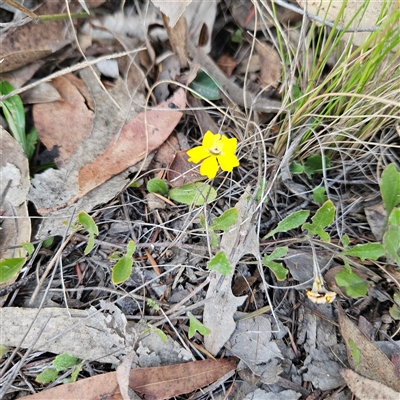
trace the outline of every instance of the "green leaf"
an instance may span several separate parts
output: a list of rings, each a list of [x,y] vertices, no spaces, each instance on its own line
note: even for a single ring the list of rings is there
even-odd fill
[[[147,182],[147,191],[150,193],[158,193],[164,196],[168,195],[168,187],[167,183],[163,180],[158,178],[153,178]]]
[[[22,147],[26,156],[28,157],[29,152],[27,140],[25,132],[25,112],[23,104],[21,99],[19,95],[15,95],[1,102],[0,101],[0,106],[2,107],[4,115],[7,121],[11,133],[15,139]],[[4,95],[11,93],[14,89],[12,85],[4,81],[0,83],[0,94]]]
[[[208,100],[217,100],[221,98],[220,92],[218,86],[214,80],[207,74],[203,71],[199,71],[196,77],[188,87],[193,90],[192,95],[198,98],[204,98]]]
[[[397,305],[400,307],[400,292],[399,290],[395,290],[393,296],[393,300],[396,304]]]
[[[209,334],[211,332],[210,329],[205,326],[193,316],[191,312],[188,312],[187,315],[189,318],[189,331],[188,336],[190,340],[195,334],[197,330],[200,334],[204,336]]]
[[[68,383],[72,383],[76,381],[78,377],[79,373],[82,369],[84,364],[85,364],[85,362],[84,360],[76,366],[71,374],[71,376],[69,380],[68,379]]]
[[[151,327],[151,331],[152,331],[157,334],[164,343],[168,343],[168,339],[165,333],[160,329],[155,327]]]
[[[312,193],[313,200],[318,203],[323,204],[326,200],[327,202],[327,197],[325,193],[326,191],[325,187],[321,186],[316,188],[315,188]]]
[[[98,227],[93,219],[90,215],[83,211],[80,211],[78,215],[78,223],[84,227],[86,231],[93,234],[98,235],[99,233]]]
[[[361,352],[357,347],[354,341],[350,337],[349,342],[349,346],[351,350],[351,353],[356,365],[358,366],[360,364],[361,356]]]
[[[255,199],[258,203],[260,201],[264,193],[265,188],[267,183],[265,183],[267,182],[263,179],[259,189],[258,188],[256,195],[255,194]],[[265,198],[264,201],[265,204],[268,200],[268,198]]]
[[[277,248],[269,255],[264,256],[264,259],[271,260],[279,259],[285,256],[287,256],[286,255],[288,251],[288,247],[286,246],[284,247],[279,247]]]
[[[391,317],[395,320],[400,320],[400,308],[395,304],[393,304],[389,309],[389,313]]]
[[[231,40],[232,42],[242,44],[243,42],[243,34],[241,30],[239,29],[237,29],[231,36]]]
[[[78,361],[76,357],[73,356],[66,353],[62,353],[64,354],[57,355],[54,360],[53,363],[54,366],[57,371],[60,372],[65,370],[76,365],[77,365]]]
[[[328,227],[334,220],[335,211],[335,207],[332,202],[328,200],[318,209],[316,213],[312,219],[313,223],[306,223],[302,225],[302,230],[308,230],[308,233],[310,236],[319,235],[322,240],[326,242],[330,242],[330,237],[324,230],[324,228]]]
[[[205,217],[202,213],[202,215],[200,215],[200,220],[199,218],[200,225],[204,228],[202,229],[206,229],[206,224]]]
[[[321,156],[319,155],[313,155],[309,157],[308,157],[304,165],[304,172],[311,178],[313,174],[320,173],[323,171],[323,160]],[[326,156],[324,157],[325,161],[325,168],[329,168],[330,167],[330,163],[329,158]]]
[[[358,275],[353,272],[349,273],[346,269],[342,269],[335,277],[336,282],[338,286],[345,288],[346,295],[352,298],[364,297],[367,293],[368,283],[362,280]]]
[[[397,170],[395,163],[392,163],[383,171],[380,184],[380,188],[384,205],[388,215],[390,215],[394,207],[400,204],[400,174]]]
[[[387,253],[394,259],[398,266],[400,266],[400,259],[399,255],[400,247],[400,209],[398,208],[392,211],[389,217],[387,231],[384,235],[383,240],[383,244]]]
[[[221,251],[215,255],[208,263],[207,261],[207,268],[212,271],[216,271],[225,276],[231,273],[233,270],[226,255],[223,251]]]
[[[288,273],[288,270],[281,265],[283,264],[276,262],[272,261],[268,261],[263,259],[263,264],[266,266],[273,272],[279,282],[285,280]]]
[[[210,228],[216,230],[223,230],[224,232],[228,232],[231,226],[235,224],[237,222],[238,216],[238,209],[235,207],[225,211],[221,216],[215,218]]]
[[[54,242],[54,237],[50,237],[46,239],[45,239],[42,244],[42,248],[43,247],[47,249],[51,247]]]
[[[195,204],[193,205],[200,206],[209,203],[215,200],[217,196],[217,193],[215,189],[209,185],[205,184],[201,182],[186,185],[170,190],[169,195],[172,200],[185,204],[190,205]]]
[[[347,256],[352,256],[357,257],[363,260],[367,259],[376,260],[386,254],[384,247],[379,243],[367,243],[365,244],[360,244],[355,246],[350,249],[348,249],[339,254],[340,257],[342,255]]]
[[[285,280],[288,272],[288,270],[282,266],[283,265],[272,260],[277,259],[284,257],[287,253],[288,249],[288,247],[279,247],[274,250],[270,255],[266,255],[264,256],[262,261],[264,265],[268,267],[274,274],[279,281],[281,281]]]
[[[34,250],[34,246],[31,243],[27,242],[23,242],[25,243],[21,243],[21,245],[26,252],[28,253],[28,257],[29,257],[33,254]]]
[[[52,369],[48,368],[41,373],[37,376],[35,380],[40,383],[45,384],[55,381],[57,379],[58,373],[56,369],[50,368]]]
[[[218,237],[214,230],[210,230],[210,242],[212,249],[216,249],[218,246]]]
[[[343,235],[342,239],[342,243],[344,248],[347,249],[350,243],[350,240],[347,234],[346,234],[344,235]]]
[[[147,302],[148,306],[157,311],[161,310],[160,309],[160,308],[157,302],[152,299],[148,299]]]
[[[292,172],[294,174],[300,174],[304,172],[304,167],[303,165],[298,163],[294,161],[290,164],[289,168],[290,172]]]
[[[5,259],[0,262],[0,283],[3,283],[8,281],[18,274],[21,269],[25,263],[26,262],[26,258],[8,258],[10,259]]]
[[[133,260],[132,257],[129,257],[123,256],[114,266],[112,269],[112,283],[116,285],[124,282],[129,279],[130,276],[132,271]]]
[[[288,231],[296,228],[303,224],[307,219],[311,211],[307,210],[300,210],[292,213],[281,221],[279,222],[277,227],[266,235],[264,238],[265,239],[274,235],[279,232],[286,232]]]
[[[36,144],[37,144],[38,140],[38,136],[37,131],[35,127],[32,127],[30,131],[26,136],[27,146],[27,154],[28,159],[31,159],[34,153]]]

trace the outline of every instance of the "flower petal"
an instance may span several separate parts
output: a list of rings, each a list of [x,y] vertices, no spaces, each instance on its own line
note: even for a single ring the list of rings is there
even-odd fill
[[[209,157],[210,156],[210,152],[203,146],[198,146],[191,149],[186,152],[189,157],[188,162],[198,163],[205,158]]]
[[[214,156],[210,156],[203,161],[200,168],[200,174],[204,176],[207,176],[209,179],[213,179],[216,175],[218,171],[218,167],[217,158]]]
[[[217,157],[222,170],[225,171],[230,172],[234,169],[232,168],[239,166],[239,161],[235,155],[233,154],[226,154]]]
[[[236,138],[227,138],[226,136],[222,136],[222,140],[221,138],[222,144],[222,152],[225,154],[233,154],[236,152],[237,140]]]
[[[215,135],[210,131],[208,130],[205,134],[203,138],[202,144],[205,148],[210,149],[214,147],[214,145],[215,137],[218,136],[218,140],[220,139],[220,135]]]

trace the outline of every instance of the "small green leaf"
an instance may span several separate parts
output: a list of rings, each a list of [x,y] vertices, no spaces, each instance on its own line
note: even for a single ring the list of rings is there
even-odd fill
[[[215,218],[210,228],[216,230],[223,230],[224,232],[228,232],[231,226],[235,224],[238,218],[238,209],[235,207],[225,211],[221,216]]]
[[[93,234],[98,235],[99,233],[98,227],[93,219],[90,215],[83,211],[80,211],[78,215],[78,223],[84,227],[86,231]]]
[[[205,326],[193,316],[191,312],[188,312],[187,315],[189,318],[189,331],[188,336],[190,340],[195,334],[197,330],[200,334],[204,336],[209,334],[211,332],[210,329]]]
[[[94,234],[93,233],[89,233],[89,238],[86,246],[84,250],[84,254],[87,255],[91,252],[94,246],[95,242]]]
[[[123,256],[114,266],[112,269],[112,283],[116,285],[124,282],[129,279],[130,276],[132,271],[133,260],[132,257]]]
[[[396,290],[395,289],[393,296],[393,300],[400,308],[400,291]]]
[[[328,200],[318,209],[316,213],[312,219],[313,223],[306,223],[302,225],[302,230],[308,230],[308,233],[310,236],[319,235],[322,240],[326,242],[330,242],[330,237],[324,230],[324,228],[328,227],[334,220],[335,211],[335,207],[332,202]]]
[[[27,146],[27,155],[28,159],[31,159],[34,153],[36,144],[37,144],[38,140],[38,135],[35,127],[32,127],[30,131],[26,136]]]
[[[316,188],[315,188],[312,193],[313,200],[318,203],[322,204],[326,201],[327,201],[326,191],[325,187],[321,186]]]
[[[21,243],[21,245],[26,252],[28,253],[28,257],[29,257],[33,254],[34,250],[34,246],[31,243],[27,242],[23,242],[25,243]]]
[[[26,258],[8,258],[10,259],[5,259],[0,262],[0,283],[3,283],[8,281],[18,274],[21,269],[25,263],[26,262]]]
[[[134,241],[130,240],[127,246],[127,250],[126,254],[122,256],[112,269],[112,280],[113,284],[119,284],[124,282],[129,279],[132,271],[133,259],[133,255],[136,249],[136,245]]]
[[[268,238],[280,232],[286,232],[296,228],[303,224],[307,219],[310,213],[310,210],[300,210],[292,213],[281,221],[279,222],[277,227],[266,235],[264,239]]]
[[[237,29],[231,36],[231,40],[232,42],[242,44],[243,40],[243,34],[241,30],[239,29]]]
[[[163,180],[158,178],[153,178],[147,182],[147,191],[150,193],[158,193],[164,196],[168,195],[168,187],[167,183]]]
[[[268,267],[274,274],[279,281],[281,281],[285,280],[288,273],[288,270],[282,266],[283,265],[272,260],[278,259],[283,257],[287,254],[288,248],[289,247],[279,247],[274,250],[270,255],[266,255],[264,256],[262,261],[264,265]]]
[[[358,366],[360,365],[361,357],[361,352],[357,347],[354,341],[350,338],[349,341],[349,346],[351,350],[351,353],[356,365]]]
[[[214,230],[210,229],[210,242],[212,249],[216,249],[218,246],[218,237]]]
[[[136,249],[136,245],[134,241],[130,240],[128,243],[127,247],[127,251],[126,256],[128,257],[132,257]]]
[[[289,168],[290,172],[292,172],[294,174],[300,174],[304,172],[304,167],[303,165],[298,163],[294,161],[290,164]]]
[[[57,355],[53,362],[53,364],[55,368],[58,372],[64,371],[64,370],[74,366],[77,365],[78,361],[77,358],[73,356],[66,353],[62,353],[64,354]]]
[[[50,368],[52,369],[48,368],[41,373],[37,376],[35,380],[40,383],[45,384],[50,383],[56,380],[58,375],[58,373],[56,369]]]
[[[357,257],[364,261],[366,259],[376,260],[386,254],[386,252],[384,248],[381,244],[377,243],[368,243],[356,245],[350,249],[348,249],[338,254],[340,255]]]
[[[319,155],[313,155],[309,157],[308,157],[304,165],[304,170],[306,174],[311,178],[313,174],[320,173],[323,171],[323,160],[321,156]],[[325,161],[325,168],[329,168],[330,167],[330,163],[329,158],[326,156],[324,157]]]
[[[255,199],[258,203],[260,201],[264,193],[265,188],[267,183],[266,182],[263,178],[260,188],[257,191],[256,196],[255,194]],[[268,200],[266,197],[264,200],[264,202],[265,204]]]
[[[266,256],[264,256],[264,259],[270,260],[274,260],[279,259],[285,256],[287,256],[286,255],[288,251],[288,247],[286,246],[284,247],[279,247],[275,249],[274,250],[270,255]]]
[[[352,298],[364,297],[367,293],[368,283],[362,280],[358,275],[353,272],[349,273],[346,269],[342,269],[335,277],[336,282],[338,286],[345,288],[346,295]]]
[[[344,248],[347,249],[350,243],[350,240],[348,235],[346,234],[344,235],[343,235],[342,239],[342,243]]]
[[[51,247],[54,242],[54,237],[50,237],[46,239],[45,239],[42,244],[42,248],[43,247],[47,249]]]
[[[391,317],[395,320],[400,320],[400,307],[395,304],[393,304],[389,309],[389,313]]]
[[[225,276],[230,274],[233,270],[226,255],[223,251],[221,251],[215,255],[208,263],[207,261],[207,268],[212,271],[216,271]]]
[[[15,95],[5,100],[0,102],[0,106],[3,110],[4,115],[6,119],[11,133],[15,139],[22,147],[26,156],[28,157],[29,152],[27,140],[25,130],[25,112],[23,104],[21,99],[19,95]],[[11,93],[14,89],[12,85],[4,81],[0,83],[0,94],[4,95]]]
[[[276,262],[272,261],[268,261],[263,259],[263,264],[266,266],[273,272],[279,282],[285,280],[288,273],[288,270],[281,265],[283,264]]]
[[[192,95],[198,98],[204,98],[208,100],[217,100],[221,98],[220,92],[218,86],[214,80],[207,74],[203,71],[199,71],[196,77],[188,87],[193,90]]]
[[[380,188],[384,205],[388,215],[390,215],[394,207],[400,204],[400,172],[398,172],[395,163],[393,163],[386,167],[382,174],[380,185]]]
[[[85,362],[84,360],[76,366],[71,374],[71,376],[67,383],[72,383],[76,381],[78,377],[79,373],[82,369],[84,364],[85,364]]]
[[[209,185],[199,182],[195,183],[186,185],[170,190],[169,195],[172,200],[185,204],[190,205],[195,204],[193,205],[200,206],[209,203],[215,200],[217,196],[217,193],[215,189]]]
[[[152,299],[148,299],[147,302],[148,306],[157,311],[161,310],[160,309],[159,305]]]
[[[206,229],[206,223],[204,215],[200,215],[200,220],[199,218],[200,225],[204,228],[202,229]]]
[[[391,256],[398,266],[400,266],[400,259],[399,255],[400,247],[400,209],[396,207],[391,213],[388,220],[388,226],[387,231],[384,235],[383,240],[383,244],[387,253]]]
[[[160,329],[155,327],[151,327],[151,330],[159,336],[161,340],[165,343],[168,343],[168,339],[165,333]]]

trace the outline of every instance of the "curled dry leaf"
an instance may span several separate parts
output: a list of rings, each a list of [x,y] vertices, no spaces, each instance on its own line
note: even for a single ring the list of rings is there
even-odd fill
[[[11,71],[38,60],[60,49],[71,42],[73,37],[69,28],[69,24],[61,20],[50,21],[37,23],[29,23],[8,31],[1,45],[1,58],[4,60],[0,64],[0,73]],[[65,8],[65,3],[51,0],[45,0],[39,8],[35,11],[37,15],[44,15],[59,14],[63,12]]]
[[[358,327],[349,320],[339,302],[337,301],[340,330],[347,349],[348,359],[350,366],[358,373],[366,377],[377,381],[395,390],[400,392],[400,381],[397,376],[395,366],[378,347],[363,334],[361,332]],[[350,340],[352,340],[360,352],[360,359],[358,363],[356,363],[352,356],[352,350],[350,346]]]
[[[279,84],[281,78],[282,68],[281,58],[280,58],[279,54],[274,47],[268,44],[263,44],[259,42],[256,42],[256,50],[260,58],[260,64],[261,70],[260,81],[263,87],[271,87],[276,88]]]
[[[389,387],[378,382],[364,377],[360,375],[349,369],[346,369],[341,372],[342,377],[344,378],[348,386],[353,393],[358,399],[363,400],[377,399],[384,400],[398,400],[400,397],[400,392],[395,391]]]

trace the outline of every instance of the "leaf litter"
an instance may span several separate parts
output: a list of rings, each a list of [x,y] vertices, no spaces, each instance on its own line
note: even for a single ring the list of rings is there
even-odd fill
[[[42,363],[46,351],[57,354],[67,352],[87,361],[78,382],[41,391],[30,398],[138,398],[134,391],[156,400],[198,391],[201,387],[215,397],[225,390],[235,399],[297,399],[303,396],[349,398],[345,384],[362,398],[366,395],[354,382],[371,388],[379,383],[390,397],[397,394],[398,352],[395,342],[376,342],[388,354],[378,353],[372,340],[359,335],[338,305],[311,303],[302,293],[314,280],[313,261],[323,270],[328,288],[340,294],[340,302],[362,322],[363,303],[384,305],[390,299],[397,271],[371,269],[368,259],[350,263],[369,282],[370,290],[360,306],[336,285],[336,268],[332,244],[318,242],[317,258],[298,239],[299,229],[267,235],[289,212],[309,207],[315,216],[315,202],[311,195],[315,185],[333,185],[340,195],[329,194],[354,222],[365,211],[372,232],[379,240],[385,227],[377,224],[375,201],[359,206],[350,200],[355,198],[334,174],[324,170],[324,179],[293,176],[282,189],[277,171],[288,173],[290,160],[302,137],[287,141],[289,155],[280,160],[277,143],[270,140],[284,114],[290,111],[297,98],[289,105],[278,95],[284,86],[281,57],[273,40],[264,40],[264,27],[275,28],[276,22],[268,13],[259,14],[260,3],[181,2],[158,11],[154,0],[144,9],[128,6],[74,25],[82,50],[90,57],[128,49],[132,55],[99,63],[93,70],[76,65],[75,37],[68,22],[29,24],[8,31],[4,44],[16,42],[17,47],[4,47],[3,79],[15,79],[17,88],[49,73],[52,57],[59,62],[55,68],[71,63],[77,74],[67,74],[68,68],[48,84],[33,84],[44,92],[24,93],[24,102],[31,111],[42,144],[37,157],[55,162],[57,168],[33,173],[29,183],[27,167],[15,161],[17,150],[10,150],[16,185],[22,180],[21,203],[26,211],[26,194],[42,218],[34,233],[40,239],[67,234],[66,221],[83,209],[93,214],[100,231],[93,252],[86,257],[81,249],[86,237],[78,234],[68,239],[50,263],[45,249],[24,269],[30,273],[24,285],[14,287],[16,292],[1,311],[3,345],[19,347],[24,356],[20,364],[27,377],[36,364],[25,362],[30,353]],[[199,143],[206,130],[225,132],[238,139],[242,165],[225,180],[216,177],[217,200],[198,207],[174,206],[168,197],[151,200],[145,189],[149,178],[165,179],[170,188],[201,181],[197,169],[187,161],[186,150]],[[207,236],[198,221],[203,214],[214,220],[230,207],[239,209],[238,221],[227,232],[215,234],[216,253],[224,252],[233,270],[227,275],[205,269],[207,258],[212,258]],[[129,239],[136,243],[131,277],[119,286],[109,282],[116,249],[124,252]],[[185,89],[199,70],[213,77],[218,100],[196,99]],[[291,248],[281,261],[290,273],[281,282],[261,264],[261,254],[272,254],[281,241]],[[27,308],[36,280],[33,265],[42,273],[41,263],[56,265],[35,303],[35,308]],[[282,26],[300,19],[299,14],[277,5],[277,19]],[[25,385],[14,368],[2,380],[4,395],[12,383]],[[381,320],[379,335],[393,333],[394,319],[386,313]],[[356,166],[345,166],[348,181],[375,173],[363,170],[360,176]],[[71,11],[88,6],[92,15],[101,2],[71,2]],[[17,235],[6,241],[5,222],[0,235],[2,249],[23,240]],[[45,13],[63,12],[63,6],[45,2],[36,12],[42,16],[44,7],[55,6]],[[295,46],[302,40],[299,31],[288,32],[288,43]],[[187,316],[202,322],[205,329],[195,333]],[[224,356],[232,354],[241,359],[225,358],[200,361],[205,355]],[[335,309],[339,309],[340,339],[336,334]],[[17,352],[2,361],[4,374]],[[374,381],[370,381],[341,368],[348,366]],[[259,177],[261,158],[265,156],[265,177]],[[371,144],[370,154],[383,154],[380,147]],[[230,379],[236,370],[241,379],[235,383]],[[117,372],[110,372],[109,363],[119,365]],[[251,47],[250,30],[257,36]],[[337,238],[331,229],[326,238]],[[338,171],[334,159],[329,168]],[[39,391],[36,382],[28,390]],[[358,232],[365,239],[364,226]],[[381,276],[392,280],[382,284]],[[18,221],[26,221],[26,212]],[[226,75],[217,66],[224,66]]]

